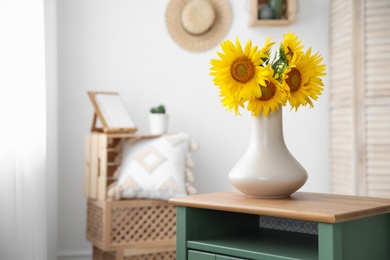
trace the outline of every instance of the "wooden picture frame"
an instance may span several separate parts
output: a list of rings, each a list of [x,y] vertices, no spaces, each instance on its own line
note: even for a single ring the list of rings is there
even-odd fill
[[[281,17],[276,19],[259,19],[259,12],[262,5],[271,5],[272,0],[250,0],[250,9],[249,26],[286,26],[291,24],[295,22],[297,9],[297,5],[296,0],[281,0],[282,8],[281,13]]]
[[[114,92],[88,92],[88,95],[93,105],[95,113],[94,114],[91,130],[93,132],[118,133],[133,133],[137,131],[137,129],[131,117],[118,93]],[[102,129],[96,126],[98,118],[101,121]]]

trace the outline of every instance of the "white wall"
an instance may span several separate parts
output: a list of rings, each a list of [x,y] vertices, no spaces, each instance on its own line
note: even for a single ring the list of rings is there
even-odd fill
[[[200,145],[200,150],[194,154],[196,180],[195,185],[200,193],[233,189],[227,179],[228,172],[246,149],[250,132],[250,115],[244,112],[242,117],[237,117],[226,111],[219,101],[218,92],[209,75],[209,60],[216,57],[217,46],[208,52],[192,53],[179,47],[170,37],[165,27],[165,11],[168,0],[66,0],[57,2],[58,14],[58,84],[59,112],[58,116],[59,158],[58,252],[61,259],[82,259],[90,253],[91,245],[85,238],[85,222],[86,208],[83,193],[83,136],[89,132],[92,120],[93,110],[86,91],[115,91],[121,94],[141,134],[148,131],[147,113],[151,106],[162,103],[166,105],[170,118],[170,132],[184,131],[191,133]],[[285,138],[288,147],[309,173],[309,179],[302,191],[329,192],[328,119],[328,90],[325,90],[314,109],[302,109],[297,113],[284,109]],[[328,65],[329,47],[329,2],[325,0],[300,0],[297,21],[289,27],[247,27],[249,0],[230,0],[233,13],[233,21],[226,39],[234,40],[238,36],[243,43],[250,39],[261,47],[267,35],[271,35],[279,42],[288,30],[295,31],[306,47],[310,45],[324,55],[324,62]],[[327,76],[323,82],[328,85]]]

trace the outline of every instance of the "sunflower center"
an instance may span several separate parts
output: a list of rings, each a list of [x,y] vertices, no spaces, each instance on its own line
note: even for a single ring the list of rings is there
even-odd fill
[[[234,61],[231,67],[231,74],[234,79],[242,83],[246,83],[248,82],[254,77],[255,73],[255,69],[254,65],[250,59],[246,57],[240,57]]]
[[[276,90],[276,86],[272,83],[268,81],[266,81],[266,86],[261,86],[260,84],[261,93],[262,91],[262,96],[259,98],[258,99],[263,101],[267,101],[273,98],[275,94]]]
[[[298,90],[300,88],[301,84],[301,79],[302,81],[301,74],[298,69],[293,68],[288,74],[287,72],[288,79],[287,77],[286,82],[290,89],[290,92],[294,92]]]

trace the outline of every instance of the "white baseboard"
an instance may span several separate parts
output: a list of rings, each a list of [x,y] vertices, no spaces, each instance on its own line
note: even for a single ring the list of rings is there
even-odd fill
[[[59,251],[57,255],[57,260],[91,260],[92,258],[92,251],[90,250],[86,250],[82,251]]]

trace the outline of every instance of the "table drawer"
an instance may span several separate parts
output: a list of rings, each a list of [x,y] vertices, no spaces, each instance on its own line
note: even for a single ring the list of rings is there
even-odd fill
[[[202,252],[190,250],[188,252],[188,260],[216,260],[216,255],[214,254]]]
[[[246,260],[242,258],[231,257],[229,256],[218,255],[210,253],[204,252],[199,251],[189,250],[188,255],[188,260]]]

